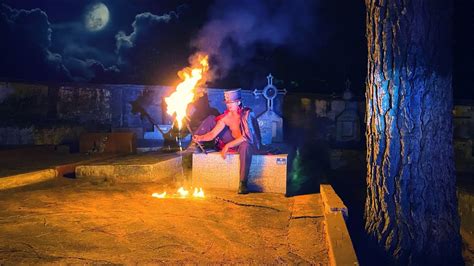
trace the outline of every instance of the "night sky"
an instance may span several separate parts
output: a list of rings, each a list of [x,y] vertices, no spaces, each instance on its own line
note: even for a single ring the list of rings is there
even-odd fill
[[[61,82],[175,85],[179,81],[175,72],[188,65],[188,57],[197,51],[204,51],[211,54],[211,67],[217,77],[208,84],[209,87],[226,88],[240,87],[250,89],[263,86],[266,81],[265,77],[270,71],[276,77],[278,86],[292,91],[322,93],[343,92],[345,80],[351,79],[353,90],[359,95],[363,95],[365,85],[367,58],[365,31],[365,6],[363,1],[344,1],[344,7],[340,1],[288,1],[266,0],[193,1],[141,0],[134,1],[116,0],[92,1],[58,0],[3,0],[0,9],[0,35],[6,36],[0,44],[2,63],[0,67],[0,79],[33,82]],[[464,58],[472,57],[472,51],[466,43],[472,44],[472,27],[469,23],[469,12],[464,11],[468,1],[458,0],[457,19],[453,22],[460,24],[454,32],[457,42],[456,47],[467,53],[455,53],[455,68],[455,96],[466,95],[472,99],[471,85],[473,64]]]

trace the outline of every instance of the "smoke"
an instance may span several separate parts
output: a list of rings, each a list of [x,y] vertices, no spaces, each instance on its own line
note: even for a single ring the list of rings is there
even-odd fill
[[[313,13],[315,9],[316,1],[294,0],[290,1],[264,0],[222,0],[217,2],[210,8],[210,19],[202,28],[191,44],[193,48],[210,55],[213,76],[217,78],[224,78],[233,67],[245,64],[255,56],[258,48],[263,46],[267,49],[273,49],[279,47],[285,47],[295,52],[304,51],[311,47],[313,39],[310,35],[314,31],[315,17]]]

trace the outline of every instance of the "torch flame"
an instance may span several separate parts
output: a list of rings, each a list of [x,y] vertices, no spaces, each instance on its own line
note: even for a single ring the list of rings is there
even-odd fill
[[[186,111],[188,104],[194,100],[195,96],[195,87],[206,82],[206,74],[209,69],[208,59],[208,55],[204,54],[197,54],[195,58],[194,62],[191,67],[187,67],[178,72],[178,75],[183,81],[177,85],[176,90],[170,96],[165,98],[165,101],[167,105],[167,113],[172,116],[176,113],[176,119],[178,124],[178,128],[181,129],[182,128],[183,120],[186,116]]]

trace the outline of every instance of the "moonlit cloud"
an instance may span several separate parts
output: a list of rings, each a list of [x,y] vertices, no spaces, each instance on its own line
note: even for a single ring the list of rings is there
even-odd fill
[[[134,47],[137,41],[144,38],[148,38],[147,34],[160,34],[155,30],[160,27],[162,23],[168,23],[173,18],[177,18],[177,14],[173,12],[168,14],[164,14],[160,16],[156,15],[155,15],[148,12],[139,14],[135,17],[135,21],[132,23],[133,31],[128,35],[123,31],[119,31],[116,36],[116,51],[119,55],[124,50],[129,49]]]

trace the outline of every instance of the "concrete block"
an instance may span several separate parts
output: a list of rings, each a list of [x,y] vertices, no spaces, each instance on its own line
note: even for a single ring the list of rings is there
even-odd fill
[[[54,169],[43,169],[45,170],[40,170],[32,172],[21,174],[0,178],[0,190],[14,188],[37,183],[53,179],[58,176],[58,172]]]
[[[342,212],[342,213],[346,219],[348,216],[348,209],[340,198],[336,193],[332,187],[331,185],[320,185],[320,191],[323,202],[325,208],[325,212],[328,213]]]
[[[146,155],[141,157],[137,155],[120,159],[116,159],[100,162],[96,162],[77,166],[75,172],[77,178],[92,179],[104,179],[115,182],[120,183],[154,182],[162,180],[175,180],[182,172],[182,157],[177,155],[166,155],[160,156],[158,155],[145,157]]]
[[[207,154],[193,154],[193,158],[192,179],[195,186],[199,186],[213,188],[237,189],[239,185],[239,170],[240,163],[238,154],[229,154],[224,161],[219,152],[212,152]],[[263,192],[286,193],[287,173],[287,154],[282,154],[278,155],[253,155],[249,176],[248,186],[250,191],[257,192]]]
[[[343,216],[341,212],[335,213],[325,213],[326,228],[326,232],[329,248],[329,253],[330,265],[359,265],[358,260],[353,247],[352,242],[345,223]]]

